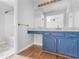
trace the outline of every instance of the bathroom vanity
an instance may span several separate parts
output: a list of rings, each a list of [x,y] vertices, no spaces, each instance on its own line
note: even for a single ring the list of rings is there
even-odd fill
[[[43,41],[43,47],[42,47],[44,51],[51,52],[52,54],[52,52],[63,55],[71,57],[77,59],[79,59],[79,31],[77,30],[51,30],[53,29],[50,30],[46,29],[48,30],[44,29],[34,30],[36,29],[32,30],[34,29],[30,30],[28,30],[28,34],[39,34],[43,35],[43,39],[42,37]]]

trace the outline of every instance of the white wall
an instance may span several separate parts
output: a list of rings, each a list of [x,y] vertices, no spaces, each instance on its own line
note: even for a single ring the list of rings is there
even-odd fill
[[[25,24],[30,26],[28,27],[33,27],[34,16],[32,15],[34,15],[33,8],[33,0],[19,0],[18,3],[18,19],[19,23],[18,21],[19,24]]]
[[[75,27],[78,28],[79,28],[79,12],[78,10],[75,14]]]
[[[37,12],[35,9],[34,16],[34,21],[35,19],[34,23],[34,27],[37,28],[44,28],[45,24],[44,23],[43,12],[37,10]]]
[[[18,51],[20,51],[26,48],[30,45],[33,44],[34,40],[32,35],[28,35],[27,32],[27,27],[28,29],[27,25],[29,25],[30,28],[34,27],[34,22],[33,24],[34,19],[33,6],[33,0],[18,0],[18,6],[17,13],[18,11],[17,15],[18,19],[18,24],[23,24],[27,26],[20,25],[18,27],[18,42],[17,40],[18,44]]]
[[[22,25],[19,25],[18,30],[18,50],[20,51],[24,49],[33,44],[34,41],[33,36],[34,35],[28,35],[27,31],[27,27]]]
[[[1,42],[5,34],[4,27],[5,29],[4,20],[5,22],[4,15],[0,10],[0,40]]]
[[[34,44],[39,45],[41,45],[42,47],[43,41],[43,36],[40,34],[34,34]]]
[[[15,2],[15,0],[0,0],[1,2],[5,2],[4,3],[9,5],[10,6],[14,6]]]
[[[75,27],[73,28],[79,29],[79,11],[75,11],[74,13],[69,13],[69,22],[68,20],[69,24],[68,27],[70,28]]]

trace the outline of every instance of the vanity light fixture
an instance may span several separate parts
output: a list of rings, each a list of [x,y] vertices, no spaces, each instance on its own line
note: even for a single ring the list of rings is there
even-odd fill
[[[62,0],[50,0],[52,1],[45,2],[38,5],[38,7],[40,7],[51,4]]]

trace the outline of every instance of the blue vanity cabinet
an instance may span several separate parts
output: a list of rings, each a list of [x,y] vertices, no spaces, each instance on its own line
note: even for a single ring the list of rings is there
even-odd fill
[[[56,52],[56,38],[55,37],[50,34],[52,33],[44,33],[43,36],[43,50],[51,52]]]
[[[77,47],[78,49],[77,45],[77,41],[78,43],[77,38],[63,38],[65,39],[61,38],[58,38],[57,43],[58,41],[57,46],[57,52],[61,54],[68,55],[66,56],[78,57],[77,51],[78,53]]]
[[[30,31],[27,33],[36,34],[42,34],[43,36],[43,50],[50,52],[56,52],[56,53],[68,56],[73,57],[76,59],[79,59],[79,32],[70,32],[72,31],[68,32],[64,32],[60,31],[62,32],[58,31]]]

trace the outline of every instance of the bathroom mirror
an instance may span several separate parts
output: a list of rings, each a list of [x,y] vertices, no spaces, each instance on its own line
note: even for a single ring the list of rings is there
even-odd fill
[[[74,11],[67,11],[67,8],[63,8],[65,9],[58,10],[48,11],[50,12],[39,11],[35,12],[38,14],[35,15],[35,19],[37,19],[33,22],[35,22],[35,28],[47,28],[60,29],[79,29],[79,19],[78,21],[79,17],[79,9],[78,9]]]
[[[41,12],[38,11],[35,16],[36,21],[35,22],[36,29],[37,28],[47,28],[60,29],[64,28],[66,25],[65,26],[66,20],[65,22],[66,18],[66,8],[64,9],[58,10],[48,11],[50,12],[45,12],[41,11]]]
[[[53,28],[60,29],[64,28],[64,24],[65,16],[65,11],[64,10],[60,10],[58,11],[53,11],[45,13],[44,14],[45,18],[44,19],[45,24],[45,28]]]

